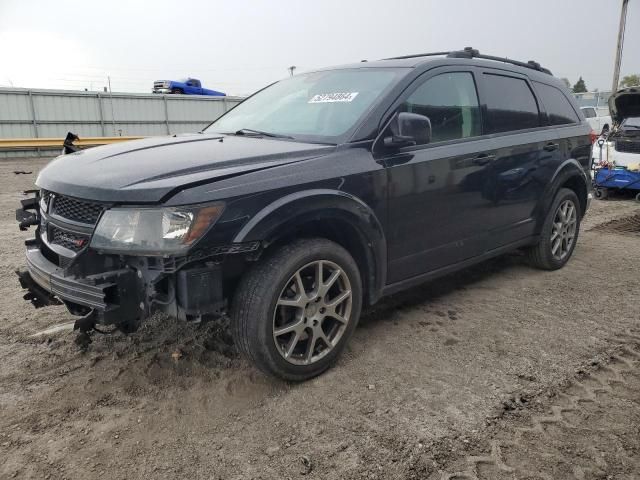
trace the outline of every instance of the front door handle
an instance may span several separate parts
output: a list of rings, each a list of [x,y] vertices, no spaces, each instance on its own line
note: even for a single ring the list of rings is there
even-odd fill
[[[559,148],[559,144],[558,143],[548,142],[543,148],[545,151],[550,152],[557,150]]]
[[[481,154],[476,157],[472,159],[472,163],[479,166],[483,166],[486,165],[491,162],[495,159],[495,155],[487,154]]]

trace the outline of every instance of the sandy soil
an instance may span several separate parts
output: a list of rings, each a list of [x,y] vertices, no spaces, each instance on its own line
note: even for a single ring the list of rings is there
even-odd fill
[[[31,334],[71,319],[61,306],[35,310],[23,299],[13,271],[22,264],[22,241],[28,235],[18,230],[12,216],[23,189],[30,188],[44,160],[0,161],[0,457],[0,478],[141,478],[279,479],[292,478],[353,479],[455,478],[640,479],[640,233],[619,234],[593,227],[640,211],[633,201],[599,201],[592,205],[572,261],[559,272],[531,270],[519,255],[506,256],[389,298],[367,311],[345,355],[335,368],[315,380],[295,386],[264,377],[238,358],[223,324],[185,325],[157,316],[135,335],[96,336],[87,352],[78,350],[69,331],[31,338]],[[29,175],[15,175],[14,170],[34,171]]]

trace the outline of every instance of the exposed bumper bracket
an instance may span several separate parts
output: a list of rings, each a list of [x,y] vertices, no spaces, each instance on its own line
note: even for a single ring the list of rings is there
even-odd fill
[[[30,301],[35,308],[39,308],[47,306],[57,305],[61,305],[60,301],[34,281],[27,269],[20,269],[15,271],[18,276],[21,287],[27,290],[23,297],[25,300]]]
[[[38,225],[39,221],[38,213],[38,197],[34,197],[21,200],[22,208],[16,210],[16,219],[19,223],[19,228],[21,231],[25,231],[31,226]]]

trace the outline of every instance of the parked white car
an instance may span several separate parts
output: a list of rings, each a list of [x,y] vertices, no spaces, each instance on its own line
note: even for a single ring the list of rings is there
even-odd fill
[[[586,106],[584,107],[580,107],[587,121],[595,132],[599,134],[602,133],[608,133],[612,125],[612,120],[607,107],[596,107]]]

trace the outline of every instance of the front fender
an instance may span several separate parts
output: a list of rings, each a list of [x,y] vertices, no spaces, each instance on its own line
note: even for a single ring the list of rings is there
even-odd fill
[[[315,189],[289,194],[267,205],[248,221],[233,239],[233,243],[260,241],[268,245],[276,241],[293,227],[314,221],[339,222],[346,228],[354,230],[358,236],[358,243],[364,251],[367,262],[366,269],[369,288],[369,299],[372,304],[379,298],[386,279],[386,241],[383,229],[377,217],[370,207],[357,197],[342,191],[326,189]]]

